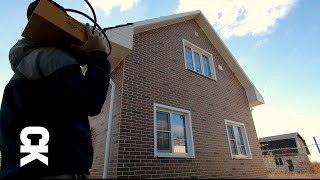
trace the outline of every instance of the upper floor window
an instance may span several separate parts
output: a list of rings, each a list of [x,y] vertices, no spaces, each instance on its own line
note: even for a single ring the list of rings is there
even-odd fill
[[[252,158],[250,149],[244,124],[232,121],[226,120],[225,120],[227,132],[227,134],[229,142],[230,150],[233,158]]]
[[[191,70],[215,80],[217,80],[212,54],[211,54],[200,48],[185,40],[183,40],[184,48],[185,60],[186,68]]]
[[[171,157],[192,158],[194,157],[193,142],[192,133],[190,112],[188,111],[159,104],[155,104],[155,118],[155,157]]]

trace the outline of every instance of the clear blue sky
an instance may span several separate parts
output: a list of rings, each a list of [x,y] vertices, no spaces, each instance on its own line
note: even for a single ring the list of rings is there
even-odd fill
[[[253,108],[253,116],[257,131],[259,137],[275,135],[284,133],[299,132],[309,145],[314,144],[312,136],[316,137],[319,144],[320,140],[320,52],[319,48],[320,36],[320,22],[318,18],[320,6],[320,1],[278,0],[274,1],[268,0],[261,1],[241,0],[236,1],[206,0],[163,0],[159,1],[151,0],[127,0],[123,3],[119,0],[89,0],[94,6],[97,12],[100,25],[106,27],[124,23],[133,22],[187,11],[200,9],[212,24],[239,63],[263,96],[266,104]],[[13,74],[9,64],[8,55],[9,50],[20,37],[27,22],[26,15],[26,9],[31,0],[11,0],[2,2],[2,7],[0,13],[0,20],[1,24],[0,33],[0,100],[5,86]],[[65,7],[77,9],[90,14],[81,0],[55,0]],[[320,156],[315,147],[311,145],[312,160],[320,161]],[[86,22],[84,18],[75,15],[78,20]]]

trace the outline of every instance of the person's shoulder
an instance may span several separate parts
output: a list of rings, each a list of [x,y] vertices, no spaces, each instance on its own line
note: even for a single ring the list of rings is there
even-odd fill
[[[66,67],[64,66],[74,65],[74,64],[78,65],[79,63],[76,59],[71,53],[66,50],[54,47],[40,47],[33,49],[25,58],[25,60],[20,63],[19,67],[19,71],[26,75],[27,79],[40,79],[49,75],[61,68]]]
[[[35,59],[42,58],[44,58],[48,60],[53,59],[57,59],[57,60],[61,59],[66,60],[75,60],[74,56],[68,50],[60,48],[54,47],[47,47],[43,46],[45,47],[39,47],[35,49],[31,52],[29,56],[31,56]]]

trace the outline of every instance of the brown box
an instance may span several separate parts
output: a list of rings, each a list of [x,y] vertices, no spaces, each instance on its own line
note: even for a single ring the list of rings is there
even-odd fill
[[[85,41],[86,43],[87,37],[85,29],[85,25],[79,22],[51,3],[47,0],[41,0],[32,15],[29,21],[22,34],[22,36],[30,40],[35,42],[56,43],[66,43],[70,44],[83,45]]]

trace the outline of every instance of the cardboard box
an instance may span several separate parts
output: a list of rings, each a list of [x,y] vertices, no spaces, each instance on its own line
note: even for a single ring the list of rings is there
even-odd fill
[[[35,42],[46,43],[63,43],[79,45],[83,45],[87,41],[87,37],[85,29],[85,25],[79,22],[67,14],[62,10],[57,7],[46,0],[41,0],[32,15],[29,21],[22,34],[22,36],[30,40]]]

